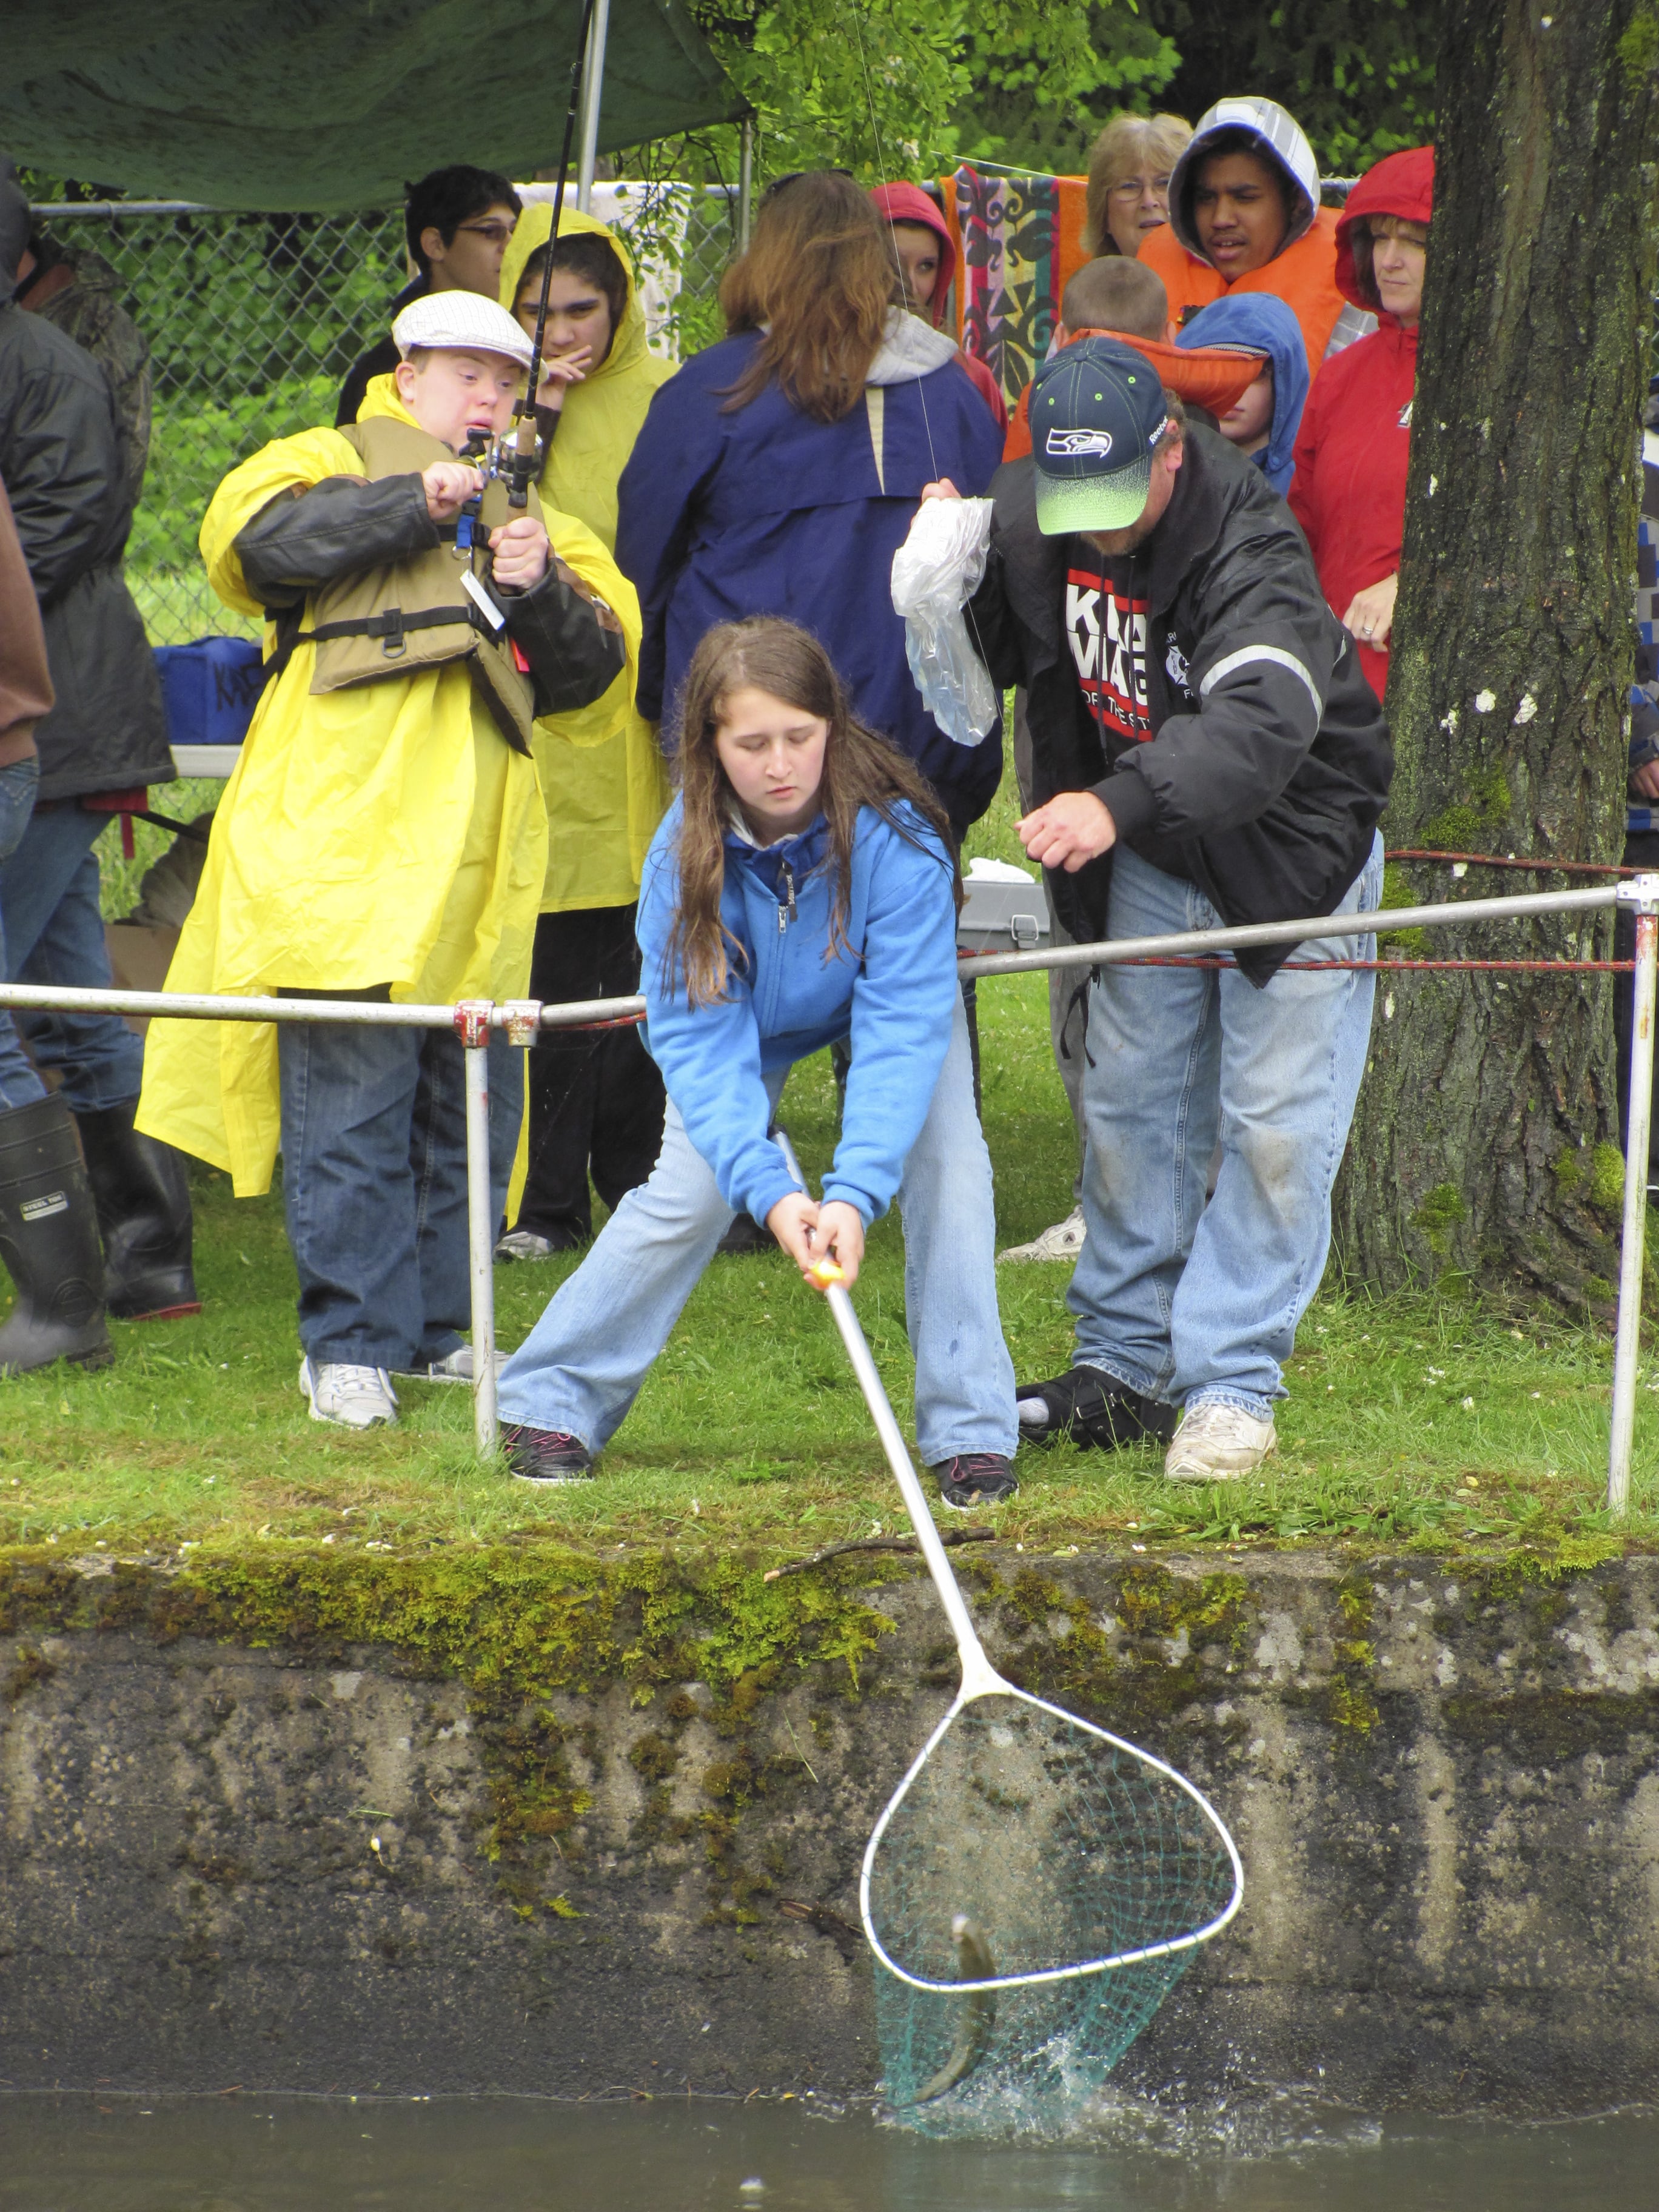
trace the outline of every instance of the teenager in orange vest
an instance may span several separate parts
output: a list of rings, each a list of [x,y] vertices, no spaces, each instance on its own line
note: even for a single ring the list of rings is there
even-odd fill
[[[1175,325],[1183,325],[1205,307],[1231,294],[1259,290],[1279,297],[1295,313],[1306,343],[1310,376],[1326,356],[1375,329],[1375,319],[1346,302],[1335,281],[1337,213],[1320,207],[1318,166],[1310,143],[1292,118],[1275,102],[1255,96],[1222,100],[1202,117],[1170,179],[1169,223],[1147,234],[1139,259],[1164,280]]]

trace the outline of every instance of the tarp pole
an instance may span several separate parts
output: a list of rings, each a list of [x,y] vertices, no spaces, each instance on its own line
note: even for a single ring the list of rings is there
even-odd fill
[[[738,193],[737,216],[737,249],[739,255],[746,253],[749,247],[752,193],[754,135],[752,117],[745,116],[741,123]]]
[[[583,82],[579,155],[577,204],[580,212],[590,213],[597,158],[597,144],[601,109],[610,4],[610,0],[594,0]]]

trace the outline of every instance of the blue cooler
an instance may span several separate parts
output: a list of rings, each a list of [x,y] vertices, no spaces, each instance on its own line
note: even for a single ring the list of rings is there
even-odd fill
[[[241,637],[212,636],[179,647],[154,648],[165,705],[169,746],[239,746],[243,741],[264,686],[266,672],[259,643]]]

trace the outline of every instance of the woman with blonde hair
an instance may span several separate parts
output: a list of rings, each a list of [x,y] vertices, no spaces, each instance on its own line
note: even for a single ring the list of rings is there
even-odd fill
[[[1112,118],[1101,131],[1091,151],[1086,187],[1085,252],[1091,258],[1116,254],[1136,258],[1145,234],[1167,222],[1170,182],[1176,163],[1192,137],[1192,127],[1183,118],[1165,112],[1150,117],[1123,112]]]
[[[815,1289],[814,1267],[828,1257],[855,1279],[868,1225],[897,1199],[906,1243],[906,1317],[916,1363],[915,1434],[947,1506],[981,1510],[1016,1494],[1014,1375],[998,1318],[991,1161],[976,1117],[956,951],[957,873],[946,818],[914,767],[859,720],[824,648],[797,624],[764,617],[711,628],[695,651],[684,689],[678,793],[648,855],[639,912],[649,1046],[671,1101],[662,1152],[647,1183],[628,1194],[501,1376],[500,1402],[511,1472],[537,1485],[581,1480],[627,1413],[735,1213],[763,1224]],[[769,1127],[792,1065],[850,1035],[854,1048],[839,1138],[820,1203],[801,1190]]]
[[[675,698],[700,640],[713,624],[750,615],[775,614],[804,623],[828,648],[861,721],[890,738],[921,769],[958,837],[987,808],[1001,774],[1000,730],[973,746],[955,744],[926,711],[907,663],[904,623],[891,608],[890,570],[925,484],[946,475],[967,494],[983,493],[1000,459],[1001,434],[963,368],[954,341],[894,304],[896,280],[883,224],[861,187],[844,175],[811,172],[775,185],[757,211],[750,251],[727,271],[720,292],[729,336],[687,362],[655,396],[621,483],[617,559],[638,591],[644,627],[638,700],[644,714],[666,720],[672,746]]]

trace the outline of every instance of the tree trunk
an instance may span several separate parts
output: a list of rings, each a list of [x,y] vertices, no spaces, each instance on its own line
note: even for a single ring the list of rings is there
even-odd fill
[[[1653,0],[1558,0],[1553,16],[1522,0],[1455,0],[1448,10],[1439,74],[1436,193],[1413,418],[1413,446],[1389,706],[1398,763],[1385,831],[1389,846],[1618,862],[1622,842],[1640,434],[1654,264],[1656,70],[1659,24]],[[1338,1249],[1352,1271],[1385,1286],[1449,1277],[1595,1304],[1612,1295],[1620,1180],[1611,1018],[1612,977],[1381,975],[1371,1058],[1338,1196]],[[1471,957],[1607,957],[1612,924],[1601,915],[1439,932],[1394,951]],[[1389,904],[1568,887],[1583,878],[1420,864],[1390,868]]]

